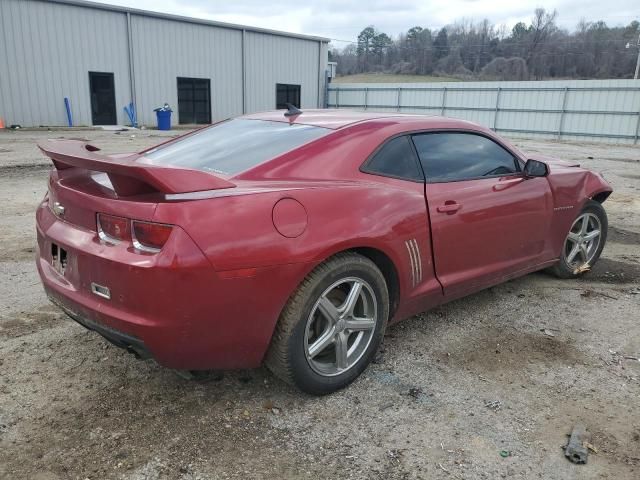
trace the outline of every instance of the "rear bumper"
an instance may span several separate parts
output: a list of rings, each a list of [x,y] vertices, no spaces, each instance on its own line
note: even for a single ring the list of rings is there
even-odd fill
[[[176,369],[221,369],[252,368],[260,365],[268,347],[277,319],[289,296],[311,267],[306,264],[294,264],[233,272],[216,272],[197,246],[182,229],[176,228],[162,251],[154,255],[136,253],[129,245],[106,245],[100,242],[95,233],[70,224],[55,217],[44,202],[37,210],[38,270],[47,295],[78,323],[101,334],[111,342],[144,358],[152,357],[163,366]],[[51,252],[52,243],[66,250],[69,258],[65,274],[61,275],[52,265]],[[111,293],[111,299],[102,298],[91,291],[92,282],[108,287]]]
[[[116,330],[95,322],[76,313],[59,301],[54,297],[50,296],[49,300],[64,311],[70,318],[89,330],[97,332],[114,345],[124,349],[133,354],[140,359],[150,359],[152,355],[141,340],[133,336]]]

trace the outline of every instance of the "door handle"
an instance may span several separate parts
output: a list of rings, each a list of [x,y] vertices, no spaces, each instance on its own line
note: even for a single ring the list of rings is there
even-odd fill
[[[453,201],[446,201],[445,204],[437,207],[437,211],[441,213],[443,213],[452,214],[456,212],[463,206]]]
[[[520,177],[520,178],[501,180],[496,184],[493,186],[493,190],[496,191],[500,191],[505,190],[511,187],[523,182],[524,178]]]

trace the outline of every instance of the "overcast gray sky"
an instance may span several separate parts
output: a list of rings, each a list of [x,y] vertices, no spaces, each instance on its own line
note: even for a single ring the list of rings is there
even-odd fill
[[[529,22],[535,8],[540,5],[551,11],[555,9],[559,12],[558,24],[571,30],[583,18],[588,21],[605,20],[610,26],[625,25],[635,19],[640,19],[640,0],[634,0],[519,0],[452,0],[438,1],[410,0],[195,0],[98,0],[102,2],[148,10],[293,32],[323,36],[343,40],[354,40],[364,27],[372,24],[393,37],[415,25],[436,29],[461,19],[480,20],[487,18],[496,25],[504,24],[510,28],[519,21]],[[338,47],[345,43],[333,42]]]

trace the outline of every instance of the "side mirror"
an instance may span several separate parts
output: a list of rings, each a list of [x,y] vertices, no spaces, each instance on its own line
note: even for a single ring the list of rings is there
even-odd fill
[[[524,167],[524,176],[527,178],[540,177],[544,177],[548,175],[548,167],[545,163],[532,159],[528,159]]]

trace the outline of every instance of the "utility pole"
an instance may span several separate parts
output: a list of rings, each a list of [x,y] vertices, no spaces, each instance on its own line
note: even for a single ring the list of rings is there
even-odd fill
[[[638,40],[636,46],[638,50],[638,56],[635,70],[634,79],[638,79],[639,78],[640,68],[640,36],[639,34]],[[628,43],[627,42],[626,47],[626,48],[630,48],[632,44]]]
[[[639,75],[640,67],[640,34],[639,36],[637,45],[638,49],[638,56],[635,71],[634,79],[638,79]]]

